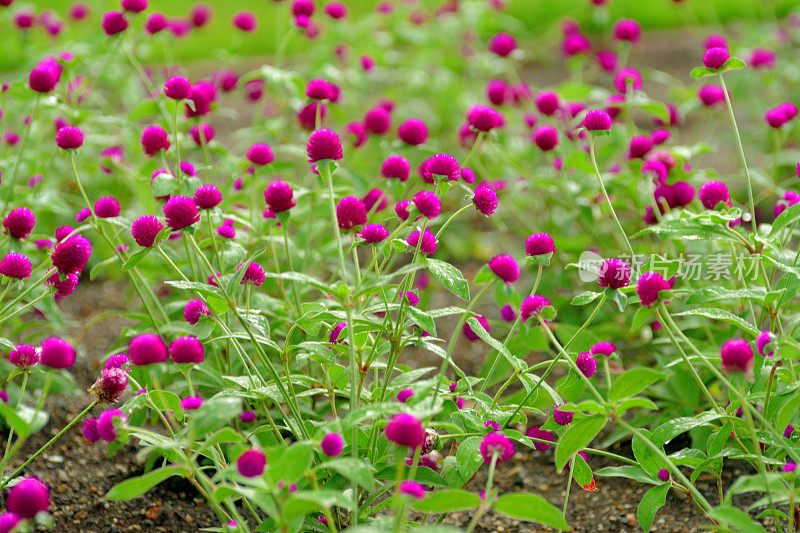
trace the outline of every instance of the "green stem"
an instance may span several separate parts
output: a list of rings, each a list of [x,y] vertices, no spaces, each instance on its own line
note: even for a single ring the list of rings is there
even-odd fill
[[[0,215],[0,219],[4,218],[11,204],[11,201],[15,198],[14,191],[16,185],[20,163],[29,137],[32,125],[36,120],[41,97],[41,93],[37,93],[31,113],[30,120],[27,125],[19,150],[11,177],[8,185],[10,193],[3,209],[2,215]]]
[[[628,238],[618,218],[612,203],[604,185],[603,180],[596,161],[594,142],[594,136],[590,136],[590,155],[593,167],[599,184],[603,194],[609,207],[610,211],[619,231],[623,238],[627,246],[632,259],[636,256]]]

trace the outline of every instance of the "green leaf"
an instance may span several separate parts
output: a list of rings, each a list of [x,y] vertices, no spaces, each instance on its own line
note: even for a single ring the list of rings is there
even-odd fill
[[[668,492],[670,487],[670,483],[663,483],[665,484],[653,487],[646,492],[639,505],[637,511],[638,520],[640,525],[645,532],[650,531],[655,515],[659,509],[665,505]]]
[[[269,450],[267,454],[269,467],[268,472],[270,479],[276,483],[282,480],[286,482],[292,482],[296,481],[305,474],[310,467],[313,461],[314,450],[311,444],[307,442],[297,442],[288,447]]]
[[[153,197],[157,197],[168,196],[178,192],[178,181],[166,173],[160,173],[152,180],[152,191]]]
[[[652,384],[667,377],[667,374],[653,369],[643,367],[628,371],[614,381],[609,392],[609,399],[613,401],[617,401],[637,394]]]
[[[761,525],[753,521],[748,513],[730,505],[723,505],[713,509],[708,513],[708,517],[718,522],[722,525],[729,526],[743,533],[761,533],[766,531]]]
[[[476,494],[464,490],[454,489],[438,490],[424,499],[414,503],[413,507],[418,511],[425,513],[444,513],[456,511],[463,511],[476,508],[480,505],[480,497]]]
[[[560,510],[541,496],[531,493],[509,493],[499,497],[493,506],[494,510],[499,513],[516,519],[539,523],[561,530],[569,530],[569,526]]]
[[[478,321],[475,317],[471,317],[466,321],[474,333],[482,340],[490,346],[502,354],[515,370],[522,372],[527,366],[523,360],[511,354],[505,346],[499,341],[491,336]]]
[[[223,397],[219,398],[212,398],[204,402],[202,406],[194,413],[191,419],[190,432],[194,439],[199,439],[211,433],[224,425],[231,420],[239,415],[241,411],[241,399],[234,397]]]
[[[709,318],[726,322],[746,331],[750,333],[754,336],[758,336],[760,333],[759,329],[740,317],[727,311],[715,308],[700,308],[673,314],[676,316],[692,316]]]
[[[488,265],[484,265],[478,272],[475,277],[473,281],[474,284],[477,285],[483,284],[498,279],[495,273],[490,269]]]
[[[800,407],[800,391],[796,391],[794,395],[786,402],[781,407],[777,415],[777,421],[775,427],[780,428],[785,428],[793,418]]]
[[[602,293],[591,291],[586,291],[576,296],[571,300],[571,304],[575,306],[582,306],[592,302],[596,299],[601,296]]]
[[[774,236],[785,227],[797,221],[800,217],[800,203],[796,203],[786,208],[775,220],[769,233],[769,236]]]
[[[3,419],[21,438],[25,438],[30,434],[28,425],[16,412],[9,404],[0,402],[0,415]]]
[[[152,247],[145,247],[131,255],[122,267],[122,271],[128,271],[132,269],[148,255],[152,249]]]
[[[627,465],[626,466],[614,467],[604,467],[596,472],[597,475],[605,477],[620,477],[633,480],[642,483],[654,484],[652,476],[639,466]]]
[[[343,476],[366,488],[371,490],[374,484],[373,477],[368,464],[361,460],[350,458],[338,458],[320,464],[319,468],[328,468],[334,470]]]
[[[592,471],[585,459],[580,454],[576,454],[573,462],[572,475],[576,482],[582,487],[588,486],[592,482],[593,476]]]
[[[432,259],[427,259],[427,270],[435,277],[449,290],[454,294],[465,301],[469,301],[469,287],[467,282],[460,271],[452,265],[443,261]]]
[[[645,324],[654,314],[656,310],[655,307],[641,307],[636,313],[633,319],[630,329],[632,331],[636,331]]]
[[[407,305],[406,309],[412,321],[422,329],[434,336],[436,335],[436,326],[432,317],[427,313],[413,306]]]
[[[708,287],[703,289],[694,290],[686,300],[686,304],[689,305],[711,301],[731,299],[745,299],[763,302],[767,296],[767,292],[763,289],[758,288],[750,289],[739,289],[733,290],[720,287]]]
[[[730,57],[723,65],[718,72],[723,72],[731,70],[737,70],[746,68],[746,63],[741,59],[737,57]]]
[[[697,79],[708,76],[717,74],[716,70],[705,67],[697,67],[691,70],[690,75],[692,78]]]
[[[597,416],[591,416],[572,423],[560,440],[557,447],[555,455],[555,460],[557,468],[560,472],[574,454],[586,447],[603,428],[607,421],[607,417],[602,415]]]
[[[170,477],[179,473],[181,469],[175,466],[166,466],[137,477],[128,479],[116,485],[107,493],[106,498],[110,500],[126,500],[134,498],[143,494],[152,488]]]
[[[484,461],[480,453],[480,444],[483,438],[475,436],[476,437],[470,437],[465,440],[459,445],[456,456],[458,463],[458,469],[461,477],[468,480],[472,477]]]

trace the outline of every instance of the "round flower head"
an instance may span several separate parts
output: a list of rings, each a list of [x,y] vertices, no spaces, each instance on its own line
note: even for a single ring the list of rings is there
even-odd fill
[[[154,12],[148,16],[145,22],[144,28],[146,32],[151,35],[154,35],[162,31],[168,27],[169,22],[163,14],[159,12]]]
[[[152,157],[162,150],[165,151],[169,149],[171,145],[166,131],[159,126],[147,126],[142,132],[140,139],[140,142],[146,155]]]
[[[447,154],[440,153],[433,156],[426,161],[423,170],[423,178],[430,183],[434,183],[439,176],[445,178],[449,181],[458,181],[460,174],[460,168],[456,159]]]
[[[186,196],[178,195],[170,198],[165,204],[163,208],[167,224],[173,231],[178,231],[191,225],[199,221],[200,217],[196,204],[192,198]]]
[[[538,110],[544,115],[551,116],[555,114],[561,106],[560,100],[556,93],[549,91],[543,91],[536,96],[535,103]]]
[[[249,423],[255,421],[257,417],[255,412],[251,410],[247,410],[249,411],[243,411],[240,415],[240,420],[245,423]]]
[[[634,159],[643,159],[653,148],[653,141],[648,135],[644,135],[633,136],[630,142],[629,151],[629,158]]]
[[[217,94],[217,90],[214,84],[206,81],[202,81],[193,85],[189,93],[188,99],[192,101],[194,107],[190,107],[187,103],[185,112],[187,116],[192,117],[207,115],[211,110],[211,104],[216,100]]]
[[[659,301],[659,292],[669,290],[671,287],[661,274],[654,272],[649,272],[642,275],[637,282],[636,291],[640,299],[643,306],[647,307],[651,307]]]
[[[210,315],[210,311],[207,305],[201,299],[193,299],[187,303],[184,309],[184,318],[186,322],[192,325],[196,325],[199,321],[201,316],[206,316]]]
[[[206,123],[201,123],[201,124],[193,126],[190,131],[190,135],[197,146],[207,145],[214,139],[215,131],[212,126]]]
[[[379,135],[383,135],[387,133],[391,126],[391,114],[381,106],[368,110],[365,116],[363,122],[365,128],[368,133]]]
[[[642,82],[641,75],[637,70],[630,67],[625,67],[616,74],[614,80],[614,87],[622,94],[627,94],[628,89],[639,90],[642,88]]]
[[[329,433],[324,436],[321,441],[320,444],[322,451],[327,457],[336,457],[340,455],[344,447],[344,442],[342,436],[337,433]]]
[[[388,231],[382,224],[367,224],[361,229],[360,235],[366,244],[372,244],[384,241],[389,235]]]
[[[558,131],[552,125],[543,125],[536,128],[533,133],[533,141],[539,149],[546,152],[554,149],[558,143]]]
[[[202,396],[189,396],[181,399],[181,407],[185,410],[197,410],[202,406],[204,399]]]
[[[242,11],[234,15],[232,22],[233,26],[245,32],[252,32],[256,30],[257,24],[257,20],[254,14],[248,11]]]
[[[787,425],[783,433],[784,438],[791,438],[795,428],[791,425]]]
[[[615,346],[608,342],[601,342],[596,344],[591,347],[590,352],[593,355],[599,355],[597,354],[608,356],[612,355],[615,351]]]
[[[110,357],[106,362],[104,367],[107,369],[114,368],[122,368],[123,365],[128,364],[129,360],[126,354],[115,354]]]
[[[327,106],[323,103],[319,101],[313,101],[306,105],[298,112],[297,117],[298,122],[305,130],[314,130],[317,125],[317,119],[319,119],[319,126],[323,123],[327,113]],[[366,141],[366,130],[362,131]]]
[[[492,215],[495,211],[498,205],[497,195],[493,188],[485,185],[480,185],[474,189],[473,203],[478,212],[486,216]]]
[[[501,433],[497,432],[493,432],[486,435],[481,442],[480,447],[480,452],[486,464],[490,463],[495,456],[497,463],[508,461],[514,455],[514,447],[511,440]]]
[[[114,425],[115,419],[119,425],[127,423],[127,416],[118,409],[109,409],[100,414],[97,420],[97,431],[99,438],[107,442],[113,442],[117,437],[117,431]]]
[[[473,342],[479,340],[480,338],[474,331],[469,324],[465,322],[462,327],[462,332],[468,340]],[[490,327],[485,317],[481,316],[475,316],[476,320],[480,323],[484,330],[490,331]]]
[[[558,409],[564,404],[560,404],[555,406],[553,412],[553,418],[556,423],[563,426],[568,424],[572,422],[574,414],[573,412]]]
[[[66,341],[57,337],[51,337],[42,342],[40,350],[40,364],[48,367],[57,369],[70,367],[74,364],[76,357],[75,349]]]
[[[292,15],[296,17],[302,16],[309,17],[313,16],[315,12],[316,8],[315,4],[313,0],[294,0],[291,7]]]
[[[48,510],[50,502],[50,492],[47,486],[38,479],[33,477],[27,477],[22,480],[13,486],[9,491],[6,503],[8,511],[20,518],[27,519],[32,519],[40,512]]]
[[[420,500],[425,498],[425,487],[421,484],[415,481],[406,480],[401,482],[398,487],[398,494],[404,494],[413,498]]]
[[[76,149],[82,146],[84,139],[83,133],[79,128],[72,126],[65,126],[56,131],[56,144],[59,148],[67,150],[72,149]]]
[[[412,252],[418,248],[419,248],[422,254],[429,255],[436,253],[437,247],[436,237],[426,229],[420,241],[420,232],[418,231],[411,233],[407,240],[407,243],[411,249]]]
[[[582,124],[588,131],[606,131],[611,130],[612,120],[608,113],[602,110],[589,110],[585,116]]]
[[[381,211],[387,207],[388,202],[384,192],[380,189],[374,188],[366,193],[362,200],[368,213]]]
[[[345,4],[341,2],[337,1],[331,1],[326,4],[324,8],[326,14],[333,19],[338,20],[347,17],[347,8]]]
[[[705,51],[702,58],[703,63],[706,68],[717,70],[721,68],[730,57],[727,49],[722,47],[713,47]]]
[[[16,279],[26,279],[31,276],[32,268],[30,260],[24,255],[12,252],[5,255],[0,262],[0,275]]]
[[[56,290],[55,297],[56,300],[72,294],[79,281],[78,275],[71,273],[65,274],[65,279],[61,281],[59,273],[55,273],[47,279],[47,284],[51,286]]]
[[[129,357],[133,365],[142,366],[166,361],[168,357],[168,351],[163,341],[158,335],[151,333],[137,335],[129,342],[128,353]]]
[[[366,131],[362,123],[360,122],[349,122],[344,129],[345,133],[349,135],[350,140],[353,147],[357,148],[363,145],[368,139]],[[313,129],[313,124],[310,128],[306,129]]]
[[[715,209],[718,204],[722,202],[730,206],[731,204],[731,199],[727,187],[723,182],[717,180],[713,180],[704,184],[700,189],[698,193],[699,198],[705,208],[711,210]]]
[[[549,431],[541,429],[539,425],[530,427],[525,435],[532,438],[550,441],[555,441],[555,435]],[[534,441],[534,448],[538,451],[546,451],[553,446],[550,444]]]
[[[695,193],[694,187],[686,181],[678,181],[673,184],[673,191],[676,205],[685,207],[692,203]]]
[[[525,298],[522,303],[520,309],[520,315],[523,322],[525,322],[532,317],[536,318],[544,308],[550,305],[550,301],[548,299],[538,295],[532,295]]]
[[[54,60],[45,60],[34,66],[29,75],[29,87],[34,91],[40,93],[48,93],[54,90],[60,78],[62,70],[60,65]]]
[[[396,444],[414,449],[421,445],[425,439],[425,431],[421,423],[417,418],[409,414],[401,413],[393,416],[391,420],[385,428],[385,434],[388,440]]]
[[[531,256],[536,256],[554,253],[555,249],[554,239],[548,233],[537,233],[529,236],[526,240],[525,245],[526,255]]]
[[[441,203],[438,197],[432,192],[423,190],[414,195],[413,200],[415,206],[423,216],[430,219],[434,218],[441,213]]]
[[[28,344],[20,344],[10,351],[8,359],[10,363],[20,368],[27,368],[36,364],[39,360],[39,354],[35,348]]]
[[[597,370],[597,362],[591,354],[585,352],[578,355],[576,359],[576,365],[581,372],[587,377],[591,378],[595,374]]]
[[[307,98],[314,100],[330,100],[334,97],[335,91],[332,84],[326,80],[322,79],[314,79],[307,84],[305,92]]]
[[[770,127],[777,129],[783,126],[787,121],[787,117],[783,109],[778,107],[769,110],[765,112],[764,118]]]
[[[127,387],[128,383],[128,377],[126,372],[120,368],[111,367],[101,369],[101,375],[92,386],[90,390],[100,401],[108,403],[116,403],[120,398]]]
[[[776,336],[769,331],[765,330],[760,333],[756,340],[756,346],[759,353],[760,354],[765,357],[770,357],[774,356],[774,349],[766,353],[765,354],[765,350],[768,345],[772,343],[776,340]]]
[[[81,272],[86,266],[90,257],[92,248],[90,241],[81,235],[75,234],[68,238],[63,240],[56,245],[51,256],[52,263],[58,270],[59,274],[76,274]]]
[[[192,85],[187,78],[179,76],[172,76],[164,83],[164,94],[169,98],[175,100],[182,100],[188,98]]]
[[[511,283],[515,281],[519,278],[520,272],[519,266],[515,259],[511,256],[506,254],[498,255],[491,259],[488,264],[493,273],[506,283]]]
[[[156,237],[164,227],[162,223],[154,216],[146,215],[138,218],[132,223],[131,230],[131,234],[138,245],[144,247],[150,247],[154,246]]]
[[[782,470],[787,473],[792,473],[796,471],[797,467],[797,463],[796,463],[792,461],[786,461],[788,462],[783,465]]]
[[[776,56],[774,52],[768,48],[759,47],[752,49],[750,60],[750,64],[754,68],[759,69],[763,68],[768,69],[774,68],[776,60]]]
[[[358,226],[366,224],[367,220],[367,209],[363,202],[359,199],[353,196],[349,196],[341,199],[336,208],[336,212],[338,225],[341,230],[346,231],[350,230]]]
[[[227,239],[231,239],[235,238],[236,234],[236,230],[231,226],[222,224],[216,228],[216,233],[220,236]]]
[[[97,432],[97,418],[89,418],[85,420],[82,426],[82,430],[81,431],[84,438],[91,443],[97,442],[99,440],[99,436]]]
[[[500,113],[491,107],[480,105],[472,106],[467,113],[467,121],[472,128],[478,131],[487,132],[501,125],[503,121]]]
[[[398,133],[398,137],[405,143],[412,146],[417,146],[426,142],[428,134],[428,129],[424,121],[416,119],[408,119],[399,126]]]
[[[751,374],[754,362],[754,356],[753,351],[749,343],[743,339],[738,338],[728,340],[723,343],[720,350],[722,368],[725,372],[732,373],[742,373]]]
[[[338,136],[334,131],[327,129],[320,129],[312,133],[307,144],[307,153],[309,162],[314,163],[323,160],[339,160],[343,157],[341,141]]]
[[[270,183],[264,193],[265,201],[268,207],[275,213],[287,211],[297,204],[293,199],[294,190],[287,183],[278,180]]]
[[[76,216],[76,221],[80,223],[87,219],[91,217],[91,210],[88,208],[84,208],[80,210]]]
[[[402,182],[404,182],[409,178],[410,172],[410,165],[407,159],[397,155],[391,155],[381,164],[381,176],[390,179],[397,179]]]
[[[265,279],[265,274],[261,265],[255,262],[251,262],[247,265],[245,273],[241,281],[241,285],[251,284],[260,287]]]
[[[241,454],[237,460],[237,469],[240,475],[249,478],[261,476],[265,470],[266,462],[266,455],[261,451],[257,449],[250,449]]]
[[[193,198],[195,205],[201,209],[212,209],[221,203],[222,199],[221,193],[215,185],[208,184],[198,187]]]
[[[247,158],[253,164],[261,166],[267,165],[274,160],[274,156],[270,146],[263,144],[254,144],[248,149]]]
[[[712,84],[704,84],[698,91],[698,97],[707,108],[725,102],[725,97],[724,92],[721,86]]]
[[[126,30],[128,26],[128,21],[123,12],[119,11],[111,11],[104,14],[101,25],[105,34],[111,36],[122,32]]]
[[[661,482],[666,482],[670,479],[670,475],[668,469],[664,468],[661,468],[658,472],[657,476]]]
[[[719,34],[710,34],[704,39],[703,46],[706,50],[715,47],[728,48],[728,44],[727,39],[723,36]]]
[[[344,321],[336,325],[331,331],[329,335],[329,342],[333,344],[338,344],[342,342],[347,335],[342,335],[343,330],[345,329],[347,325]]]
[[[493,104],[498,106],[504,104],[511,91],[511,89],[505,81],[497,79],[487,81],[486,90],[486,95],[488,100]]]
[[[517,45],[516,39],[510,34],[501,32],[492,37],[489,43],[489,50],[500,57],[506,57],[512,53],[516,49]]]
[[[23,207],[19,207],[11,210],[3,221],[3,231],[8,234],[13,238],[19,240],[25,239],[31,232],[35,224],[35,215],[27,208]]]
[[[629,19],[621,19],[614,25],[613,32],[614,38],[621,41],[627,41],[633,43],[639,42],[641,35],[641,29],[639,25],[635,20]]]
[[[147,0],[121,0],[121,6],[125,11],[135,13],[139,13],[145,10],[148,4]]]
[[[598,285],[602,287],[607,287],[613,289],[619,289],[628,285],[631,275],[631,269],[626,261],[616,258],[612,258],[604,261],[599,270],[598,275]]]
[[[395,208],[395,212],[400,219],[404,221],[410,217],[410,214],[408,210],[411,204],[411,200],[402,200],[396,204]]]
[[[501,309],[500,314],[501,312],[501,317],[504,321],[509,322],[513,322],[516,318],[517,315],[515,309],[509,304],[505,304]]]
[[[397,399],[399,402],[404,403],[410,398],[413,396],[414,392],[412,389],[407,388],[399,391],[397,395]]]
[[[171,360],[176,363],[189,363],[198,364],[203,362],[204,358],[204,349],[202,343],[195,336],[184,336],[176,339],[170,344],[169,351]]]
[[[95,215],[99,218],[114,218],[120,215],[121,210],[119,202],[114,197],[106,196],[97,200],[94,206]]]

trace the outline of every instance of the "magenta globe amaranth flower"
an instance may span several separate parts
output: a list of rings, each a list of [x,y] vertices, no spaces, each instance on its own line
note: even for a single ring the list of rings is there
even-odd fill
[[[125,15],[122,11],[111,11],[104,14],[101,24],[103,30],[105,34],[110,36],[115,35],[124,31],[128,28],[128,21]]]
[[[417,146],[425,143],[428,135],[428,129],[424,121],[416,119],[408,119],[399,126],[398,131],[398,137],[405,143],[412,146]]]
[[[5,255],[0,262],[0,275],[15,279],[26,279],[31,276],[32,268],[30,260],[24,255],[12,252]]]
[[[135,13],[139,13],[145,10],[148,4],[147,0],[121,0],[121,6],[125,11]]]
[[[167,348],[163,341],[158,335],[151,333],[139,335],[130,340],[128,350],[128,354],[133,365],[142,366],[166,361],[168,357],[168,353]]]
[[[210,124],[203,123],[193,126],[190,130],[190,135],[197,146],[207,145],[215,138],[215,130]]]
[[[602,287],[607,287],[613,289],[619,289],[628,285],[631,275],[631,269],[626,261],[616,258],[612,258],[604,261],[600,267],[598,274],[598,285]]]
[[[726,372],[731,373],[742,373],[751,374],[754,362],[754,354],[749,342],[742,339],[738,338],[736,339],[729,339],[722,344],[720,352],[722,369]]]
[[[662,468],[658,471],[657,476],[661,482],[666,482],[670,479],[670,475],[668,469],[666,468]]]
[[[97,420],[97,433],[99,438],[107,442],[113,442],[117,437],[117,430],[115,426],[115,420],[117,425],[124,425],[127,421],[127,417],[123,412],[118,409],[109,409],[100,414]]]
[[[429,219],[434,218],[440,214],[441,210],[441,202],[437,196],[432,192],[423,190],[414,195],[413,200],[414,205],[422,215]]]
[[[503,122],[502,117],[498,111],[490,107],[481,105],[475,105],[468,110],[466,117],[468,124],[474,129],[480,132],[488,132],[500,126]]]
[[[558,131],[552,125],[542,125],[535,129],[532,136],[534,144],[541,150],[545,152],[553,150],[558,144]]]
[[[176,339],[170,344],[169,351],[171,360],[176,363],[185,363],[198,364],[203,362],[204,358],[204,349],[200,340],[193,336],[184,336]]]
[[[424,255],[431,255],[437,252],[437,242],[435,236],[426,229],[420,240],[420,232],[416,231],[410,234],[407,240],[407,243],[410,247],[412,252],[418,248]]]
[[[532,295],[525,298],[520,307],[520,315],[523,322],[526,322],[530,317],[537,318],[541,312],[545,307],[550,306],[550,302],[548,299],[538,295]]]
[[[248,11],[241,11],[232,17],[232,23],[234,27],[245,32],[252,32],[256,30],[257,24],[257,19],[255,15]]]
[[[337,433],[329,433],[324,436],[321,441],[320,444],[322,451],[327,457],[336,457],[340,455],[344,447],[344,441],[341,435]]]
[[[526,435],[531,438],[551,441],[555,441],[555,435],[549,431],[541,429],[541,426],[535,425],[528,429]],[[538,451],[546,451],[553,446],[550,444],[534,441],[534,448]]]
[[[56,145],[60,148],[65,150],[76,149],[83,145],[84,138],[83,133],[80,129],[74,126],[65,126],[56,131]]]
[[[502,306],[500,311],[501,317],[505,322],[513,322],[516,318],[517,314],[515,308],[510,304],[506,304]]]
[[[507,33],[501,32],[492,37],[489,43],[489,50],[500,57],[506,57],[512,53],[516,49],[517,45],[516,39],[511,35]]]
[[[184,309],[184,318],[186,322],[192,325],[196,325],[202,316],[210,316],[210,311],[207,305],[201,299],[193,299],[187,303]]]
[[[578,355],[576,359],[576,365],[581,372],[587,377],[591,378],[595,374],[597,370],[597,362],[591,354],[585,352]]]
[[[179,195],[170,198],[165,204],[163,208],[167,224],[173,231],[179,231],[199,221],[200,217],[197,205],[191,197]]]
[[[210,184],[199,186],[193,197],[194,202],[199,209],[212,209],[221,203],[222,197],[218,188],[214,185]]]
[[[496,256],[489,261],[488,265],[493,273],[506,283],[511,283],[515,281],[519,278],[520,272],[519,266],[516,260],[511,256],[506,254],[502,254]]]
[[[641,28],[635,20],[629,19],[620,19],[614,26],[613,31],[614,39],[622,41],[626,41],[631,43],[635,43],[639,42],[641,35]]]
[[[314,163],[324,160],[339,160],[343,157],[341,141],[338,136],[334,131],[327,129],[320,129],[312,133],[307,144],[307,153],[309,162]]]
[[[590,131],[606,131],[611,130],[612,120],[608,113],[602,110],[589,110],[586,114],[582,123],[583,127]]]
[[[364,126],[367,132],[376,135],[383,135],[387,133],[391,127],[391,114],[381,106],[368,110],[365,115],[363,121]]]
[[[514,452],[513,442],[503,434],[498,432],[493,432],[486,435],[481,442],[479,449],[485,463],[489,465],[494,457],[497,463],[508,461],[513,456]]]
[[[192,87],[191,83],[187,78],[179,76],[172,76],[164,83],[164,94],[169,98],[175,100],[182,100],[188,98]]]
[[[715,209],[719,203],[724,203],[729,206],[731,205],[731,199],[727,187],[723,182],[717,180],[713,180],[704,184],[700,189],[698,193],[698,197],[705,208],[711,210]]]
[[[128,376],[126,372],[118,367],[108,367],[101,369],[101,375],[92,386],[90,390],[100,401],[108,403],[115,403],[120,399],[128,384]]]
[[[28,344],[19,344],[11,350],[8,357],[8,361],[19,368],[28,368],[36,364],[39,360],[39,354],[35,348]]]
[[[556,423],[563,426],[568,424],[572,422],[574,414],[573,412],[559,409],[564,404],[560,404],[555,406],[553,410],[553,418]]]
[[[201,396],[188,396],[181,399],[180,403],[182,408],[186,411],[196,410],[200,408],[204,402],[204,398]]]
[[[3,231],[15,239],[22,240],[26,238],[31,232],[35,224],[35,216],[27,207],[18,207],[11,210],[6,216],[3,221]]]
[[[705,51],[702,58],[703,64],[706,68],[717,70],[721,69],[730,56],[727,49],[722,47],[712,47]]]
[[[54,60],[50,59],[46,59],[34,66],[29,75],[29,87],[34,91],[40,93],[47,93],[52,92],[60,79],[63,67]]]
[[[381,164],[381,176],[390,179],[397,179],[402,182],[404,182],[409,178],[410,172],[410,165],[407,159],[397,155],[391,155]]]
[[[474,189],[473,203],[478,212],[486,216],[492,215],[495,211],[498,205],[497,195],[493,188],[485,185],[480,185]]]
[[[265,274],[262,266],[256,262],[250,262],[247,266],[241,281],[241,285],[251,284],[260,287],[265,279]]]
[[[597,354],[608,356],[612,355],[615,351],[615,346],[608,342],[601,342],[596,344],[591,347],[590,352],[593,355],[599,355]]]
[[[94,205],[94,213],[99,218],[114,218],[119,216],[121,212],[121,208],[119,202],[114,197],[108,196],[104,196],[97,200]]]
[[[145,32],[151,35],[154,35],[164,30],[168,27],[169,23],[163,13],[157,12],[152,12],[148,17],[145,22],[144,26]]]
[[[154,216],[146,215],[138,218],[132,223],[131,230],[131,234],[138,245],[144,247],[153,247],[157,236],[165,226]]]
[[[472,342],[479,340],[481,338],[474,331],[470,325],[465,322],[462,327],[462,332],[465,337],[468,340]],[[490,327],[485,317],[481,316],[475,316],[476,321],[482,326],[484,330],[488,332],[490,331]]]
[[[548,233],[535,233],[537,234],[532,234],[526,239],[525,246],[526,255],[533,257],[543,255],[554,253],[555,249],[554,239]]]
[[[368,191],[364,196],[362,200],[368,213],[381,211],[387,207],[388,203],[385,193],[381,189],[373,188]]]
[[[433,156],[426,161],[424,167],[422,174],[424,179],[430,183],[434,183],[438,177],[450,181],[458,181],[460,174],[460,168],[456,159],[448,154],[441,153]]]
[[[15,484],[9,491],[8,496],[6,501],[8,512],[12,513],[18,517],[25,519],[32,519],[40,512],[47,511],[50,504],[50,492],[47,486],[38,479],[34,477],[27,477]]]
[[[651,307],[659,301],[659,296],[662,291],[667,291],[671,289],[670,285],[660,273],[653,272],[649,272],[642,275],[637,282],[636,291],[643,306],[647,307]]]
[[[360,235],[366,244],[372,244],[384,241],[390,235],[386,227],[380,224],[366,224],[360,232]]]
[[[774,334],[767,330],[760,333],[756,340],[756,344],[757,350],[762,356],[766,357],[770,357],[774,356],[774,344],[773,349],[765,353],[767,346],[774,343],[778,339]]]
[[[290,185],[282,181],[278,180],[270,183],[264,193],[265,201],[268,207],[275,213],[283,212],[287,211],[297,204],[293,199],[294,192]]]
[[[420,500],[425,498],[425,487],[418,482],[411,480],[407,480],[401,482],[398,487],[398,494],[404,494],[413,498]]]
[[[261,476],[265,470],[266,462],[266,456],[261,450],[255,449],[250,449],[241,454],[237,460],[237,469],[240,475],[249,478]]]
[[[403,389],[401,389],[398,393],[396,398],[399,402],[404,403],[410,398],[414,395],[414,393],[413,389],[407,388]]]
[[[557,94],[551,91],[543,91],[536,95],[535,104],[539,112],[547,116],[551,116],[555,114],[561,106],[561,102]]]
[[[88,239],[79,234],[75,234],[68,238],[63,240],[56,245],[51,256],[52,263],[57,269],[60,274],[76,274],[81,272],[86,266],[90,257],[92,248],[91,244]]]
[[[161,151],[165,151],[169,149],[171,145],[167,132],[159,126],[154,125],[146,127],[143,131],[140,138],[140,142],[146,155],[152,157]]]
[[[341,199],[336,208],[337,222],[340,230],[347,231],[359,226],[367,223],[367,209],[363,202],[359,199],[353,196],[349,196]]]
[[[58,369],[72,367],[76,358],[76,350],[66,341],[57,337],[51,337],[42,342],[40,349],[40,364],[48,367]]]
[[[100,439],[97,430],[97,418],[88,418],[83,423],[81,431],[82,435],[88,442],[92,443],[96,442]]]
[[[388,440],[396,444],[414,449],[421,445],[425,439],[425,431],[421,423],[417,418],[409,414],[401,413],[393,416],[391,420],[385,428],[385,434]]]
[[[252,163],[259,166],[264,166],[274,161],[274,156],[270,146],[263,144],[253,144],[248,150],[247,155],[247,159]]]

